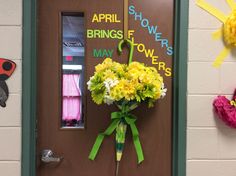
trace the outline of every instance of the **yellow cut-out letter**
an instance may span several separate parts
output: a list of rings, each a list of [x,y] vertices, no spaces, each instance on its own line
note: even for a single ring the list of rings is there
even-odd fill
[[[158,63],[157,58],[158,60],[158,56],[153,56],[152,59],[152,63],[153,65],[157,65]]]
[[[133,33],[136,31],[132,30],[128,30],[128,38],[130,39],[132,35],[133,37]]]
[[[98,17],[99,15],[99,19],[100,21],[105,20],[106,16],[105,14],[99,14]]]
[[[94,14],[93,16],[92,23],[97,22],[101,22],[98,17],[97,14]]]
[[[170,76],[172,75],[171,68],[166,68],[165,71],[165,76],[169,77]]]
[[[138,52],[142,53],[143,52],[145,51],[145,45],[143,43],[139,43],[141,44],[138,44],[137,48]]]

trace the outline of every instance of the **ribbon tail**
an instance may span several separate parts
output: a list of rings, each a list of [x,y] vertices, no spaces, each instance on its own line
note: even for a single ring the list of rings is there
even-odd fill
[[[92,149],[89,155],[89,159],[92,160],[94,160],[102,143],[104,139],[105,135],[101,134],[100,133],[97,137]]]
[[[142,147],[140,142],[138,130],[135,124],[130,124],[131,129],[133,137],[133,140],[134,144],[138,159],[138,164],[140,164],[143,160],[144,162],[144,157]]]
[[[114,120],[106,130],[104,133],[100,133],[97,137],[95,142],[93,146],[89,155],[89,159],[92,160],[94,160],[95,159],[99,149],[103,141],[105,136],[107,136],[111,135],[116,128],[117,124],[119,123],[119,119],[115,119],[117,120]]]

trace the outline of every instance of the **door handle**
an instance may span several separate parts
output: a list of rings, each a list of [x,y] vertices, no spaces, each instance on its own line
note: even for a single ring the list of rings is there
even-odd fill
[[[62,161],[63,157],[56,157],[52,155],[54,155],[52,151],[53,150],[47,149],[46,149],[42,151],[41,156],[41,161],[45,163],[58,163]]]

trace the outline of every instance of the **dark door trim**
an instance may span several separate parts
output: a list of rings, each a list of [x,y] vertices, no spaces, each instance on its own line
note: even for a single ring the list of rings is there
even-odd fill
[[[23,105],[22,108],[22,169],[21,176],[35,176],[36,166],[36,100],[36,57],[37,53],[36,48],[36,24],[37,20],[36,15],[36,10],[37,0],[23,0],[23,59],[22,63],[23,67],[22,86],[23,93],[22,100]],[[173,78],[174,76],[173,89],[173,153],[173,163],[172,176],[186,176],[186,113],[187,67],[187,52],[188,30],[188,0],[175,0],[175,39],[174,44],[175,48]]]
[[[22,101],[22,156],[22,161],[21,176],[35,176],[35,170],[36,140],[36,98],[36,44],[36,0],[23,0],[23,56],[22,65],[23,69],[22,76],[22,88],[23,92]]]
[[[172,176],[186,176],[186,122],[187,114],[186,116],[187,106],[186,102],[187,96],[187,65],[188,33],[188,22],[189,4],[189,0],[175,0],[175,25],[174,56],[173,85],[173,141],[172,139],[173,144],[172,148],[173,153],[172,154],[173,158],[172,162]]]

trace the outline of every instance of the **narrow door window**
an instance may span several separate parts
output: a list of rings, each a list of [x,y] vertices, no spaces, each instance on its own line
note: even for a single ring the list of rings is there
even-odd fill
[[[64,128],[84,128],[84,114],[83,109],[84,103],[83,99],[84,89],[84,85],[85,55],[84,24],[84,14],[82,13],[72,14],[74,15],[63,13],[62,16],[62,78],[62,109],[61,126]]]

